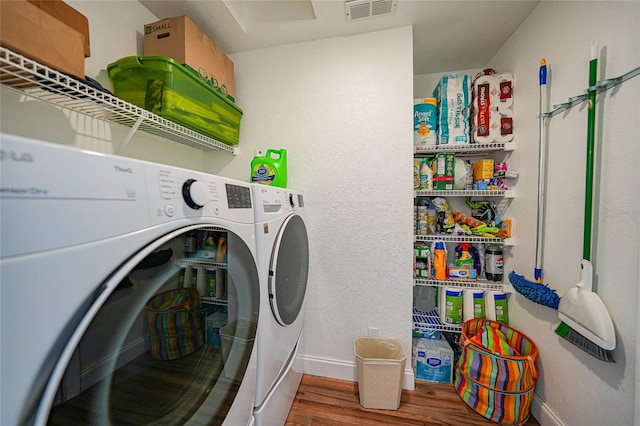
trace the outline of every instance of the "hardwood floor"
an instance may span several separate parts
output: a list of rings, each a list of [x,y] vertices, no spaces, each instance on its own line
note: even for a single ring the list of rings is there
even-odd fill
[[[462,401],[455,391],[453,385],[416,381],[416,391],[403,390],[399,410],[387,410],[365,409],[359,404],[358,383],[308,375],[304,375],[302,381],[286,422],[285,426],[295,426],[398,425],[496,425],[475,412]],[[525,425],[531,426],[540,424],[531,416]]]

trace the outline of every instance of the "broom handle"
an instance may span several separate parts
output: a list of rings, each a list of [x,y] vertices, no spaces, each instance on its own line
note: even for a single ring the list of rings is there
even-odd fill
[[[590,260],[591,254],[592,211],[593,201],[593,182],[595,126],[596,113],[595,109],[596,99],[596,93],[595,86],[597,82],[597,41],[591,41],[590,51],[589,74],[588,105],[587,144],[586,167],[585,198],[584,230],[583,251],[583,259]]]

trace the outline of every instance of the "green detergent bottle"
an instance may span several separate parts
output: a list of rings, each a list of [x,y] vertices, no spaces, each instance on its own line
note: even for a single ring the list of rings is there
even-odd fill
[[[268,149],[263,157],[257,152],[251,163],[251,182],[261,184],[286,188],[287,182],[287,158],[286,149]]]

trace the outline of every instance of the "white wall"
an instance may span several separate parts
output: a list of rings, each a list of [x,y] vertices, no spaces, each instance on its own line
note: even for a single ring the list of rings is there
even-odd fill
[[[637,186],[640,176],[638,143],[640,111],[640,76],[598,96],[596,109],[597,113],[594,246],[592,253],[595,269],[595,284],[614,321],[618,342],[614,355],[616,364],[602,363],[556,335],[557,312],[516,295],[510,297],[511,324],[531,337],[541,351],[538,363],[541,375],[537,383],[533,414],[544,425],[629,425],[634,423],[634,393],[636,381],[636,338],[637,328],[639,239],[638,220],[640,216]],[[517,188],[517,197],[508,211],[515,219],[516,244],[507,260],[507,269],[516,271],[532,280],[535,256],[538,139],[539,59],[544,56],[550,64],[549,95],[551,105],[566,102],[569,97],[582,94],[588,85],[589,43],[596,38],[600,44],[599,80],[618,76],[640,66],[640,2],[588,2],[542,1],[487,65],[499,71],[509,71],[515,75],[515,141],[518,147],[509,160],[509,165],[520,172]],[[579,280],[582,245],[586,143],[586,109],[583,104],[552,118],[549,125],[543,279],[561,296]],[[432,76],[418,76],[414,93],[421,84],[434,81]]]
[[[45,102],[33,100],[3,86],[0,90],[0,131],[106,153],[110,153],[204,171],[208,171],[204,162],[202,152],[187,146],[167,141],[159,137],[137,132],[125,148],[124,141],[130,129],[117,124],[106,124],[101,121],[57,108]],[[89,20],[91,57],[85,59],[85,75],[98,80],[103,86],[112,89],[106,70],[108,64],[126,56],[142,54],[142,30],[144,25],[158,19],[138,2],[134,1],[71,0],[67,2],[86,16]],[[229,152],[219,154],[234,157]]]
[[[241,129],[243,156],[257,148],[287,148],[289,163],[289,186],[304,191],[307,205],[311,261],[306,305],[305,346],[308,372],[342,378],[355,379],[353,337],[367,334],[367,326],[379,327],[380,335],[400,338],[407,352],[411,351],[412,251],[412,121],[412,33],[409,27],[363,35],[296,44],[231,55],[236,69],[238,98],[243,100],[245,113]],[[221,174],[245,180],[249,173],[247,164],[235,162],[221,168]]]

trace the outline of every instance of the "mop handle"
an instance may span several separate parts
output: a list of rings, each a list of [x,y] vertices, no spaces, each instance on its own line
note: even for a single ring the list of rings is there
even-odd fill
[[[593,180],[594,158],[595,132],[595,125],[596,113],[595,109],[596,99],[596,91],[595,86],[597,82],[597,40],[591,41],[590,51],[589,74],[588,105],[587,118],[588,116],[587,131],[586,175],[585,190],[584,238],[583,243],[583,259],[590,260],[591,254],[592,210],[593,204]]]
[[[534,272],[534,278],[536,282],[542,282],[542,245],[544,206],[544,186],[546,145],[545,128],[545,116],[547,101],[547,67],[545,58],[540,59],[539,80],[540,91],[539,120],[539,154],[538,189],[538,201],[537,229],[536,252],[536,260]]]

